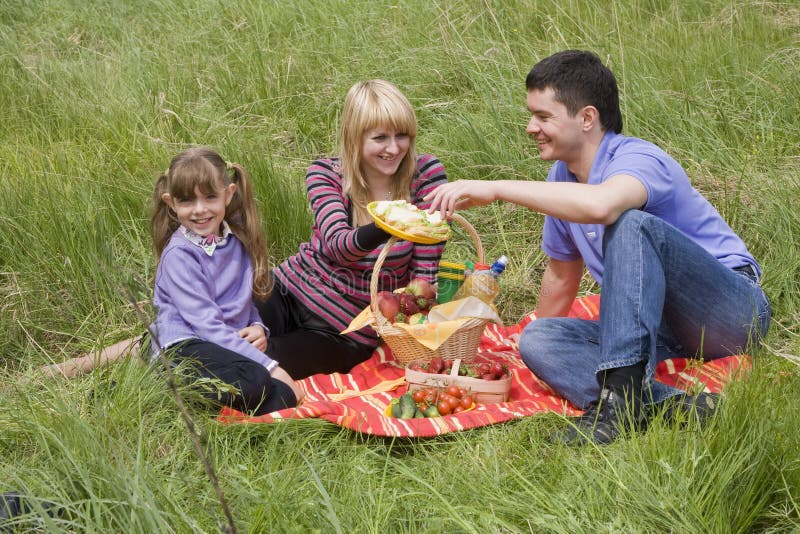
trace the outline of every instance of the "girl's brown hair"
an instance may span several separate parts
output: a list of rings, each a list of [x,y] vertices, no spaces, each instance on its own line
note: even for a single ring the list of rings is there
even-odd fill
[[[409,148],[395,175],[392,187],[392,199],[401,199],[410,200],[410,185],[416,169],[416,158],[415,141],[417,133],[417,122],[413,108],[408,100],[396,86],[384,80],[369,80],[357,83],[351,87],[346,96],[342,112],[340,134],[340,150],[343,180],[343,193],[351,198],[354,225],[358,226],[373,221],[367,210],[367,205],[372,199],[369,187],[361,168],[364,135],[368,130],[390,127],[396,131],[406,133],[410,140]]]
[[[226,209],[225,219],[234,235],[241,241],[250,256],[254,269],[253,296],[261,300],[268,297],[272,288],[272,280],[268,264],[266,243],[261,227],[260,219],[248,174],[238,163],[228,163],[212,149],[200,147],[185,150],[173,158],[167,171],[156,180],[153,196],[153,212],[151,218],[151,232],[156,260],[158,261],[171,236],[180,226],[173,209],[163,201],[162,196],[166,192],[174,198],[194,198],[196,186],[202,193],[211,193],[220,190],[232,183],[236,184],[236,190]]]

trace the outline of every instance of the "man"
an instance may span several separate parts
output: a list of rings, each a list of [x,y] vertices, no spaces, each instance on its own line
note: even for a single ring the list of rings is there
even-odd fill
[[[501,200],[515,203],[545,214],[541,246],[549,259],[541,284],[538,318],[522,332],[520,355],[533,372],[586,413],[557,437],[567,443],[612,442],[624,428],[642,428],[646,421],[643,404],[658,404],[670,398],[672,408],[710,412],[714,407],[714,397],[703,394],[692,396],[653,380],[656,362],[670,357],[690,354],[710,360],[736,353],[766,333],[772,316],[769,304],[758,283],[762,270],[742,242],[710,204],[691,185],[681,165],[653,144],[623,135],[615,75],[591,52],[570,50],[554,54],[536,64],[527,76],[527,106],[532,116],[526,130],[536,141],[542,159],[555,161],[545,181],[455,181],[440,187],[427,197],[445,218],[457,210]],[[565,318],[577,293],[584,265],[603,288],[599,322]]]

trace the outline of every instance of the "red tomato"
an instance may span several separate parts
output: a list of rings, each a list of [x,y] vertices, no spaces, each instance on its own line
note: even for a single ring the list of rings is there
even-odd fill
[[[425,394],[424,390],[420,389],[418,389],[413,391],[412,396],[413,400],[417,403],[418,403],[422,402],[425,398]]]
[[[455,407],[458,406],[458,399],[446,393],[442,393],[439,397],[439,403],[445,402],[450,408],[451,413]]]
[[[446,402],[448,403],[452,411],[460,405],[460,399],[456,397],[450,396],[449,396]]]
[[[465,407],[464,409],[461,405],[458,405],[453,411],[452,413],[455,414],[465,411]]]
[[[484,380],[496,380],[496,376],[494,374],[490,373],[482,374],[480,378]]]
[[[482,376],[491,372],[491,366],[488,362],[483,362],[477,365],[477,373]]]
[[[473,401],[472,397],[469,395],[464,395],[460,400],[460,405],[464,410],[468,409],[472,407]]]
[[[459,397],[462,398],[470,393],[468,391],[466,388],[460,387],[459,390]]]
[[[460,389],[458,386],[450,384],[446,389],[446,393],[454,397],[460,398],[461,396]]]
[[[441,416],[442,415],[447,415],[451,413],[451,408],[449,404],[449,403],[440,400],[437,405],[437,408]]]

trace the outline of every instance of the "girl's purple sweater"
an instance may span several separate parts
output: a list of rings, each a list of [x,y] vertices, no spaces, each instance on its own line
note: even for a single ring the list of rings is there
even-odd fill
[[[254,324],[264,327],[252,300],[253,269],[249,255],[242,244],[233,234],[229,234],[225,244],[216,248],[210,256],[199,246],[191,242],[178,230],[172,236],[161,256],[156,275],[154,293],[154,305],[159,309],[156,321],[159,345],[162,349],[184,340],[194,338],[214,343],[245,356],[269,369],[273,360],[238,335],[238,330]]]

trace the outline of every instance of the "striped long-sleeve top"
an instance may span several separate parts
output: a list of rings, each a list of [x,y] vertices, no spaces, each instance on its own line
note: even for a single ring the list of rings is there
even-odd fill
[[[353,318],[370,303],[369,287],[374,265],[384,245],[364,248],[358,241],[357,230],[352,224],[350,199],[343,194],[341,169],[338,158],[315,160],[307,170],[306,186],[314,221],[310,241],[302,244],[297,254],[287,259],[275,269],[275,276],[303,304],[339,331],[344,330]],[[383,262],[378,288],[389,291],[406,286],[412,276],[419,276],[433,282],[445,243],[424,246],[399,239]],[[444,167],[437,158],[431,155],[418,155],[417,168],[410,186],[410,201],[421,209],[426,209],[430,204],[423,201],[423,197],[447,180]],[[379,340],[373,329],[367,327],[349,335],[362,344],[377,346]]]

